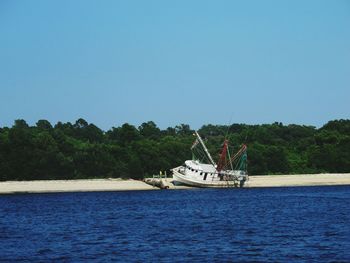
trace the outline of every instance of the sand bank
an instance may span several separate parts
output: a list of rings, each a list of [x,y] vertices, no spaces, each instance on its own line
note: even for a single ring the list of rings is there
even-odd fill
[[[102,191],[121,191],[144,190],[159,190],[159,188],[149,185],[141,181],[135,180],[107,179],[83,179],[81,180],[48,180],[26,181],[14,181],[0,182],[0,194],[27,193],[39,193],[62,192],[79,192]],[[175,186],[171,184],[170,189],[186,189],[191,187],[181,186]],[[167,180],[172,181],[172,178]]]
[[[117,191],[140,190],[153,190],[153,187],[142,182],[143,181],[131,180],[107,179],[92,179],[94,180],[86,179],[81,180],[49,180],[27,181],[14,181],[0,182],[0,194],[17,193],[21,193],[28,192],[32,193],[55,192],[63,192],[96,191]]]
[[[159,190],[159,188],[149,185],[141,181],[133,180],[107,179],[96,179],[92,180],[88,179],[86,180],[52,180],[30,181],[14,181],[0,182],[0,194],[23,193],[37,193],[60,192],[77,192],[100,191],[118,191],[141,190]],[[245,186],[248,187],[275,187],[298,186],[338,185],[350,185],[350,173],[346,174],[312,174],[296,175],[250,176],[248,181]],[[188,189],[192,187],[180,186],[175,186],[170,184],[170,189]],[[170,183],[172,180],[173,179],[168,179]]]
[[[350,173],[345,173],[343,174],[308,174],[286,175],[274,175],[270,176],[266,175],[260,176],[250,176],[248,181],[245,186],[248,187],[278,187],[301,186],[312,186],[335,185],[350,185]]]

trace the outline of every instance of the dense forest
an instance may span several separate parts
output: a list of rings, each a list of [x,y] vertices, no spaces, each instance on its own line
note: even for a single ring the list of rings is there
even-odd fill
[[[91,178],[128,178],[141,179],[146,176],[165,171],[182,164],[187,159],[192,158],[190,148],[195,138],[189,125],[183,124],[163,130],[159,129],[155,123],[151,121],[144,123],[138,127],[126,123],[119,127],[114,127],[106,132],[80,118],[74,124],[57,122],[53,127],[48,120],[39,120],[35,126],[30,126],[23,120],[16,120],[11,128],[7,127],[0,128],[0,181],[13,180],[70,179]],[[219,125],[204,125],[198,131],[204,139],[213,156],[217,158],[224,139],[228,138],[232,149],[237,151],[242,143],[248,145],[248,171],[250,175],[305,173],[334,172],[350,172],[350,120],[333,120],[318,129],[312,126],[296,125],[284,125],[280,123],[257,125],[235,124],[229,126]]]

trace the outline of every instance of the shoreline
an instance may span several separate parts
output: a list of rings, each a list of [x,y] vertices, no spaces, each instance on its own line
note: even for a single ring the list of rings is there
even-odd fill
[[[36,193],[48,193],[71,192],[83,192],[106,191],[129,191],[160,190],[160,189],[141,181],[129,179],[130,180],[114,179],[78,179],[76,180],[49,180],[27,181],[10,181],[0,182],[0,194],[13,194]],[[328,174],[307,174],[285,175],[266,175],[250,176],[245,185],[245,188],[278,187],[316,186],[350,185],[350,173]],[[170,184],[170,190],[183,189],[193,189],[193,187],[181,186],[176,186],[172,184],[172,178],[167,179]]]

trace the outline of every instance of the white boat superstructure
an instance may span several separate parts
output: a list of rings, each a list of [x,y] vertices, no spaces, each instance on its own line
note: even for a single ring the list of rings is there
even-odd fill
[[[193,160],[188,160],[182,165],[172,169],[174,182],[197,187],[243,187],[244,183],[248,180],[248,175],[246,169],[246,163],[247,157],[246,150],[247,148],[244,144],[237,153],[231,157],[228,148],[228,142],[226,139],[218,163],[216,164],[210,154],[203,141],[197,132],[195,132],[196,140],[191,148],[192,152],[196,147],[200,146],[202,150],[197,154],[210,163],[205,163],[193,154]]]

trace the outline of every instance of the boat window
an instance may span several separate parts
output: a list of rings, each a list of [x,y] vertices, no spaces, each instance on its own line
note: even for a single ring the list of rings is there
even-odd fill
[[[200,176],[201,175],[204,173],[200,172]]]
[[[207,172],[206,174],[205,172],[203,180],[206,180],[207,176]]]

